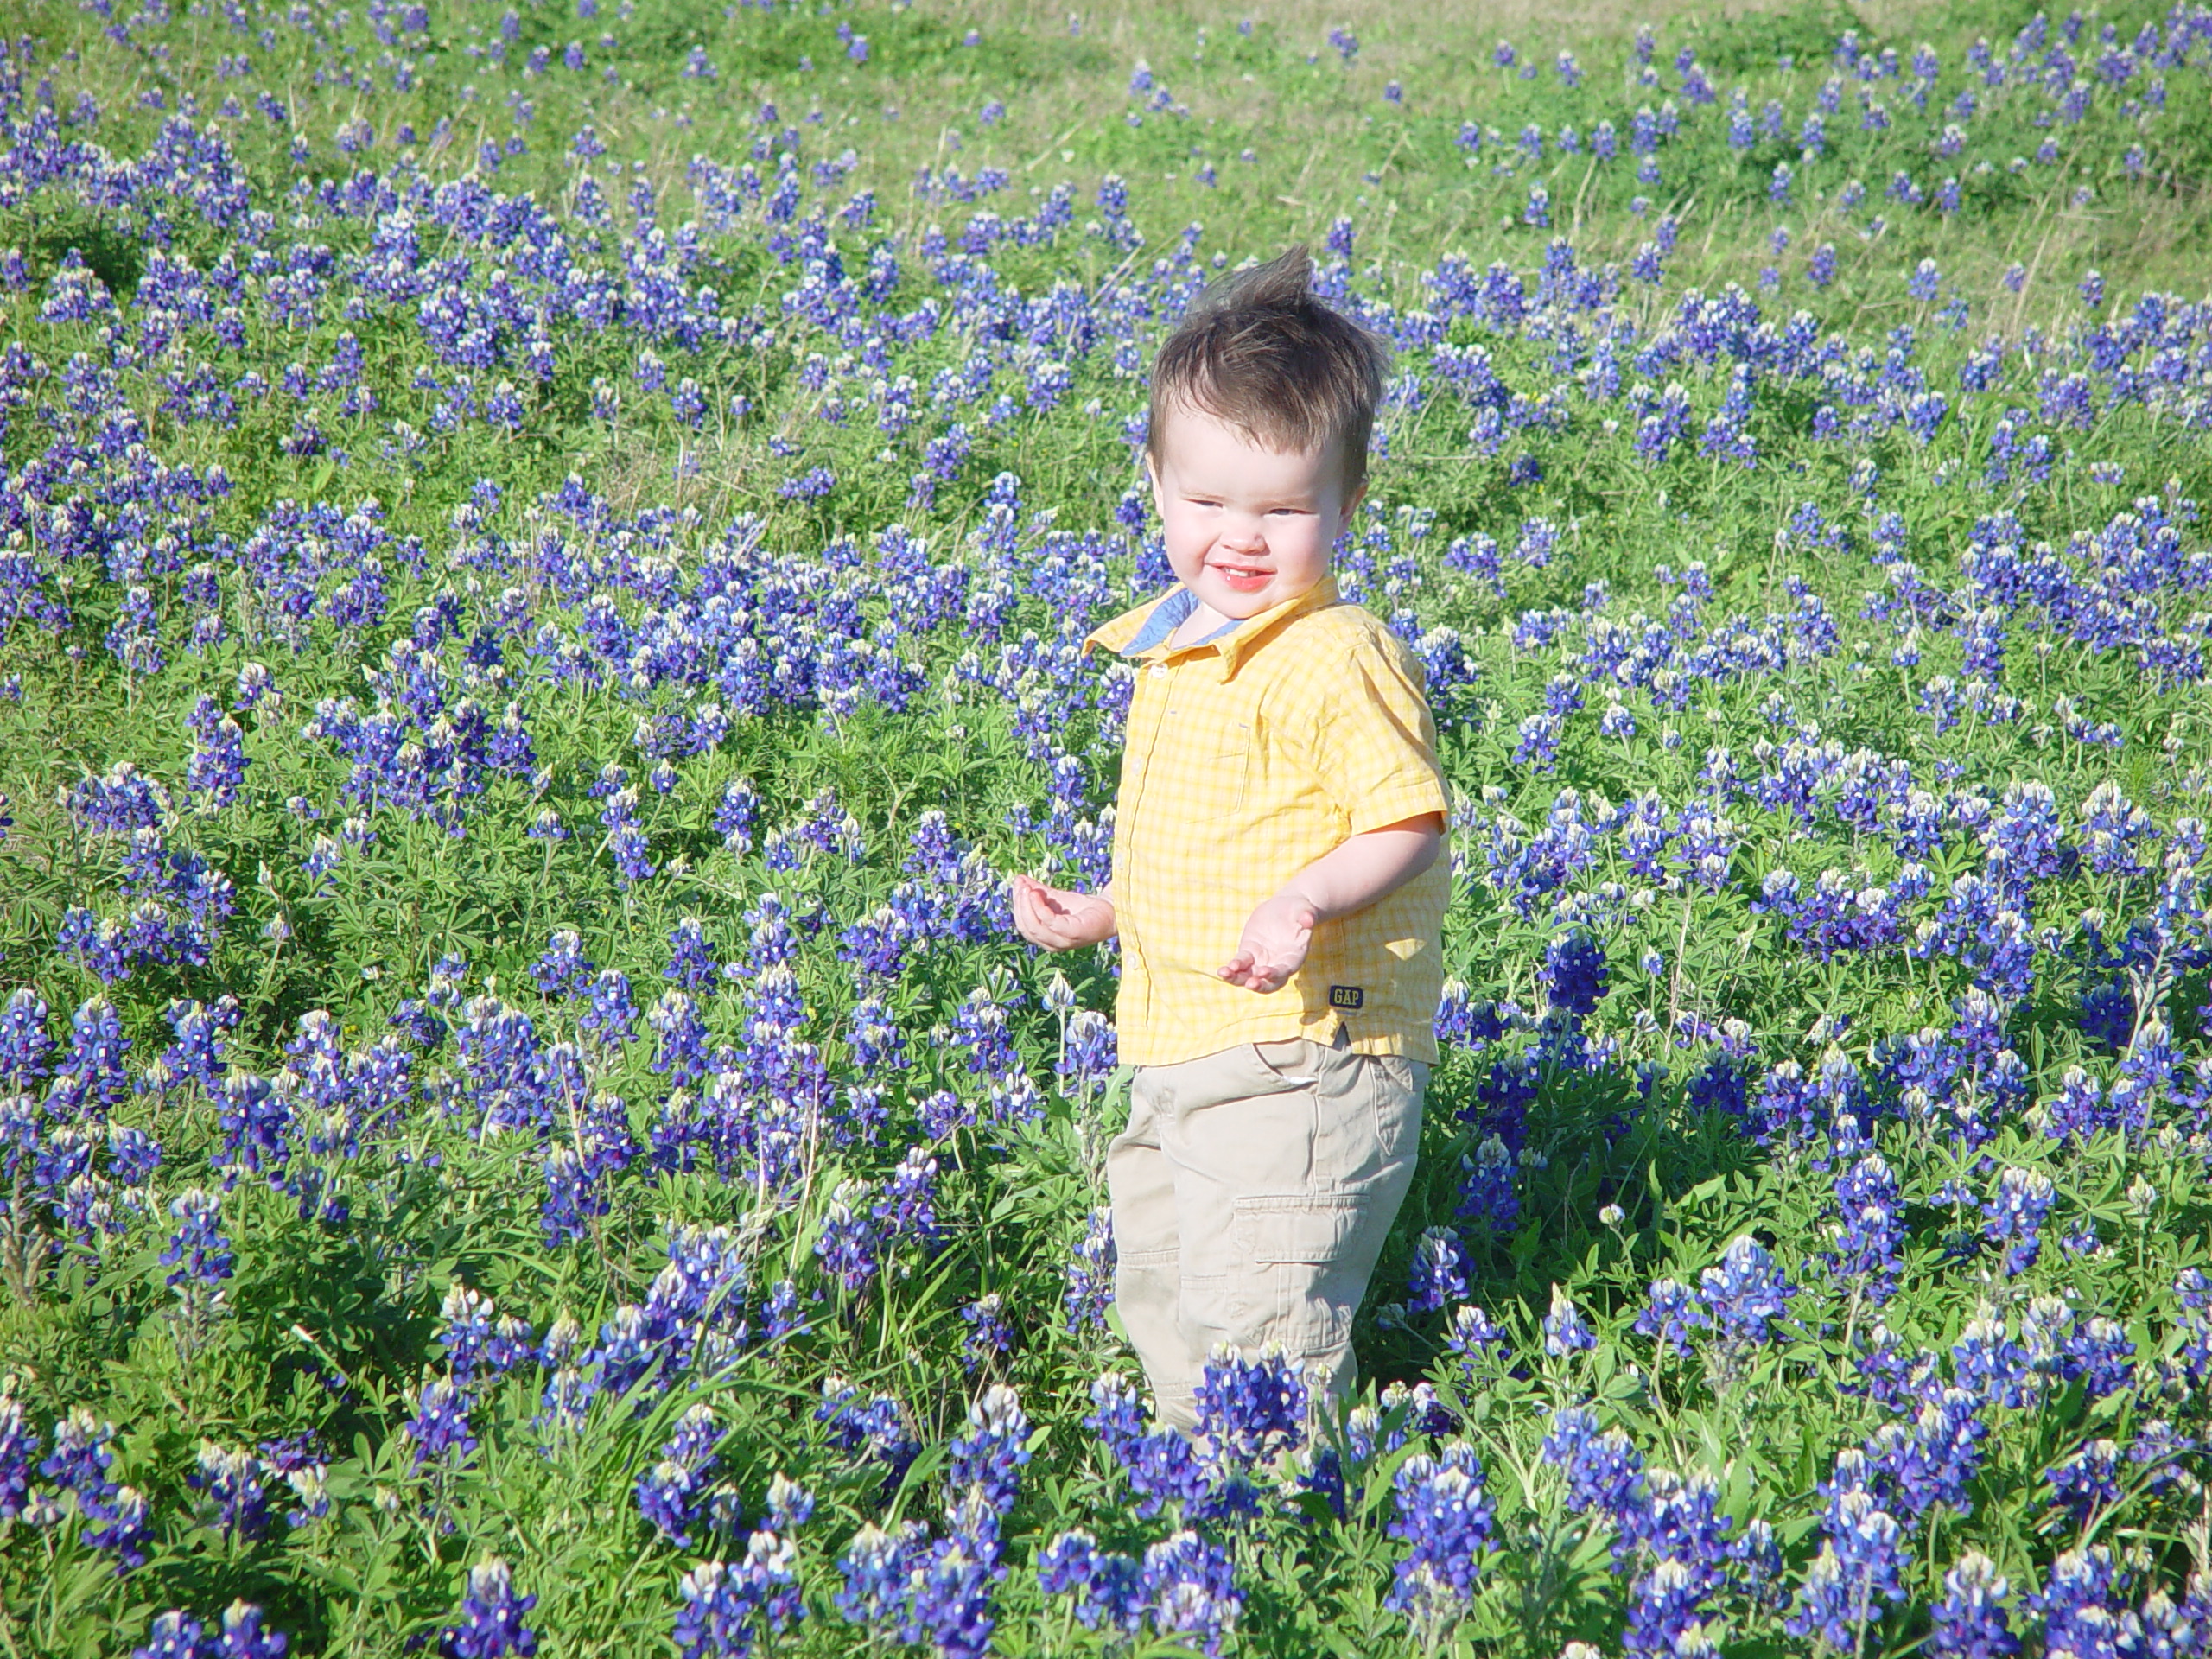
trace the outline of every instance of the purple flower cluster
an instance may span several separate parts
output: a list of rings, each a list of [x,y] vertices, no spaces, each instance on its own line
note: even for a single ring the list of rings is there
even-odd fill
[[[289,1638],[282,1632],[265,1628],[260,1607],[238,1599],[222,1614],[218,1627],[211,1631],[203,1622],[178,1609],[155,1617],[147,1643],[132,1649],[132,1659],[283,1659],[289,1650]]]
[[[965,1431],[952,1442],[944,1534],[933,1537],[925,1524],[910,1521],[896,1536],[868,1524],[855,1535],[839,1563],[844,1581],[835,1603],[845,1619],[907,1643],[926,1643],[953,1659],[977,1659],[987,1649],[997,1621],[990,1605],[994,1586],[1007,1571],[1001,1558],[1001,1522],[1018,1496],[1020,1469],[1027,1460],[1028,1420],[1012,1389],[995,1384],[970,1407]]]
[[[1300,1370],[1282,1353],[1270,1351],[1252,1361],[1224,1348],[1205,1363],[1196,1392],[1198,1422],[1192,1438],[1166,1427],[1147,1427],[1135,1393],[1118,1373],[1102,1375],[1090,1390],[1094,1409],[1084,1422],[1104,1444],[1139,1497],[1137,1514],[1148,1519],[1169,1503],[1178,1503],[1185,1519],[1207,1521],[1256,1514],[1260,1500],[1254,1474],[1306,1444],[1309,1391]]]
[[[743,1559],[732,1564],[715,1560],[698,1564],[683,1576],[677,1587],[682,1604],[675,1618],[674,1640],[683,1659],[745,1659],[765,1634],[779,1635],[804,1618],[806,1607],[797,1580],[797,1548],[790,1539],[766,1527],[749,1534]]]
[[[1471,1447],[1452,1443],[1434,1458],[1418,1453],[1400,1465],[1393,1479],[1396,1509],[1388,1533],[1407,1542],[1408,1553],[1395,1566],[1389,1605],[1404,1612],[1420,1628],[1434,1629],[1448,1623],[1471,1600],[1482,1558],[1491,1541],[1493,1507],[1484,1490],[1483,1467]]]
[[[1233,1565],[1219,1547],[1185,1529],[1147,1547],[1141,1560],[1100,1549],[1090,1533],[1074,1529],[1058,1535],[1038,1555],[1039,1587],[1048,1595],[1067,1598],[1084,1628],[1136,1637],[1149,1632],[1161,1638],[1193,1642],[1211,1658],[1233,1632],[1245,1599],[1236,1584]]]
[[[721,1433],[710,1408],[702,1404],[689,1408],[679,1421],[674,1436],[662,1447],[660,1459],[637,1480],[635,1491],[640,1514],[664,1537],[683,1549],[692,1547],[690,1529],[697,1524],[709,1492],[709,1481],[717,1464],[716,1447]]]
[[[444,1628],[440,1639],[440,1653],[446,1659],[501,1659],[509,1655],[528,1656],[537,1652],[537,1638],[524,1620],[537,1600],[534,1594],[518,1594],[513,1588],[510,1570],[505,1562],[492,1557],[470,1568],[456,1623]]]

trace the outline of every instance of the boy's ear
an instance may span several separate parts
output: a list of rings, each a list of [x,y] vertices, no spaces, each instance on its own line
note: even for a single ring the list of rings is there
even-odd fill
[[[1367,482],[1363,480],[1361,484],[1353,490],[1343,505],[1338,532],[1339,537],[1347,530],[1367,493]]]

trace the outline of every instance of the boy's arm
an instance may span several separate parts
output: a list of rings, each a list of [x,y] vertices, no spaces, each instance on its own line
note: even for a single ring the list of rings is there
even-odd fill
[[[1304,963],[1316,925],[1359,911],[1425,872],[1434,861],[1442,843],[1444,815],[1431,811],[1353,836],[1301,870],[1253,912],[1244,927],[1236,954],[1217,970],[1223,979],[1263,995],[1280,989]]]

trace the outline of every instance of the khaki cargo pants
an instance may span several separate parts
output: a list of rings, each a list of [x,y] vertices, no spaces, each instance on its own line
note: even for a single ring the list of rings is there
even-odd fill
[[[1193,1389],[1212,1348],[1225,1342],[1251,1358],[1273,1344],[1318,1373],[1325,1393],[1341,1395],[1357,1378],[1350,1338],[1353,1318],[1414,1172],[1428,1065],[1395,1056],[1363,1054],[1300,1038],[1234,1046],[1191,1061],[1134,1071],[1129,1123],[1108,1147],[1107,1166],[1118,1262],[1115,1291],[1121,1319],[1142,1362],[1163,1421],[1186,1430],[1196,1425]]]

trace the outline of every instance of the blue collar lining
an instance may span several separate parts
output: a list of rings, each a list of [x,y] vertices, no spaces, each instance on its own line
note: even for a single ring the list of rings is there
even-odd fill
[[[1165,642],[1177,627],[1194,611],[1198,603],[1195,594],[1186,588],[1178,588],[1150,613],[1135,638],[1121,651],[1123,656],[1135,657]],[[1192,645],[1201,645],[1224,638],[1241,626],[1241,619],[1231,619],[1218,629]]]

